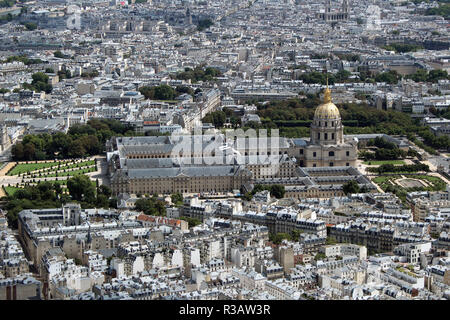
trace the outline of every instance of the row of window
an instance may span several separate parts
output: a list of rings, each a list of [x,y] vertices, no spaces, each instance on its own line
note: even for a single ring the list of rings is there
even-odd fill
[[[329,157],[331,157],[335,156],[335,152],[333,151],[329,151]],[[346,151],[346,156],[348,157],[350,156],[350,152],[348,151]],[[316,157],[317,156],[317,152],[313,152],[313,157]],[[300,154],[303,154],[303,149],[301,149],[300,152]]]
[[[212,154],[186,154],[182,153],[170,155],[166,154],[167,155],[150,155],[146,154],[142,155],[135,155],[131,154],[127,156],[130,159],[134,159],[165,158],[177,157],[188,158],[201,157],[205,156],[209,156],[213,157],[216,156],[214,152],[210,153]],[[271,152],[255,152],[257,153],[253,152],[247,153],[249,152],[245,152],[245,156],[254,155],[272,155]],[[286,151],[278,151],[278,153],[278,155],[287,154],[289,153]],[[334,138],[334,133],[333,135],[333,140]],[[277,152],[274,152],[275,155]]]
[[[324,127],[328,127],[328,123],[326,120],[323,124]],[[335,122],[333,121],[331,121],[331,127],[334,127],[335,126]],[[322,126],[322,122],[320,120],[318,123],[319,128],[320,127]]]
[[[334,165],[333,161],[332,163],[331,161],[329,164],[330,167],[333,167]],[[313,163],[313,167],[317,167],[317,164],[315,163]],[[347,162],[346,165],[347,167],[351,165]]]
[[[328,133],[324,133],[324,140],[328,140]],[[335,133],[331,133],[331,140],[334,140],[335,138]],[[320,132],[318,132],[317,135],[317,139],[320,140]]]

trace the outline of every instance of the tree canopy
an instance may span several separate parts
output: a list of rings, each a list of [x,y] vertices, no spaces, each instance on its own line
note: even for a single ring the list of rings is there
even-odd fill
[[[21,142],[17,142],[12,148],[11,152],[14,160],[19,161],[44,160],[59,158],[61,159],[74,158],[96,155],[102,153],[105,147],[105,142],[113,136],[136,135],[132,127],[123,124],[116,120],[104,119],[90,119],[86,125],[78,124],[71,126],[67,134],[60,132],[52,134],[47,133],[26,135]]]
[[[348,194],[359,193],[360,189],[360,188],[358,184],[355,180],[351,180],[343,184],[343,191],[346,195]]]
[[[198,31],[202,31],[209,28],[210,26],[214,25],[213,21],[211,19],[207,18],[208,19],[202,19],[198,21],[197,26]]]
[[[178,207],[179,206],[183,205],[183,197],[181,193],[177,192],[177,193],[171,195],[171,200],[174,205]]]
[[[144,212],[144,214],[148,215],[161,216],[165,216],[166,214],[166,202],[158,199],[155,195],[150,198],[146,198],[138,199],[135,203],[135,210]]]
[[[28,89],[36,92],[40,92],[43,91],[48,94],[52,92],[53,88],[51,84],[48,83],[49,77],[48,75],[43,72],[37,72],[32,75],[32,79],[33,79],[31,84],[27,83],[23,84],[24,89]]]
[[[62,190],[59,184],[55,182],[40,182],[36,185],[27,185],[23,188],[17,190],[14,194],[7,196],[7,200],[5,207],[7,211],[7,216],[8,224],[13,228],[17,228],[18,213],[26,209],[36,209],[60,207],[64,203],[71,200],[70,198],[62,193]]]
[[[150,87],[148,86],[144,86],[139,88],[139,92],[147,99],[158,100],[173,100],[180,95],[186,93],[194,96],[194,92],[191,87],[181,86],[177,86],[174,90],[174,88],[168,85],[162,84],[162,85]]]
[[[78,175],[67,180],[67,186],[69,193],[73,200],[91,203],[95,202],[95,188],[87,175]]]
[[[186,69],[182,72],[176,74],[175,78],[179,80],[191,80],[192,84],[200,81],[212,81],[217,77],[223,76],[220,70],[216,68],[212,67],[207,67],[204,65],[198,65],[200,66],[196,66],[194,69],[188,68],[184,68]]]
[[[414,52],[419,50],[424,48],[423,47],[423,46],[413,44],[403,43],[393,43],[382,47],[385,49],[390,51],[394,51],[398,53]]]

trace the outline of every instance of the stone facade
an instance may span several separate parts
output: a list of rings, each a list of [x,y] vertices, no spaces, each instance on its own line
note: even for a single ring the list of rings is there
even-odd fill
[[[265,184],[265,180],[303,177],[299,167],[355,167],[357,156],[357,139],[346,139],[343,134],[343,126],[338,108],[331,102],[331,91],[327,88],[324,93],[324,102],[317,107],[311,129],[311,137],[309,141],[299,139],[254,137],[242,140],[237,135],[232,138],[220,134],[183,136],[178,135],[154,137],[117,137],[108,142],[108,166],[113,194],[117,195],[122,193],[147,195],[156,194],[219,192],[230,192],[250,184],[260,183]],[[299,197],[307,196],[326,197],[343,195],[341,185],[346,181],[332,181],[328,184],[322,183],[315,189],[310,185],[304,188],[291,189],[288,196]],[[340,174],[331,170],[326,175],[336,176]],[[367,181],[357,181],[361,184]]]
[[[345,139],[343,132],[343,127],[341,117],[338,108],[332,103],[330,90],[327,88],[324,94],[324,103],[318,106],[315,112],[314,119],[311,126],[311,136],[309,141],[297,144],[294,149],[294,155],[298,160],[300,166],[309,167],[356,166],[356,162],[358,150],[356,139]]]

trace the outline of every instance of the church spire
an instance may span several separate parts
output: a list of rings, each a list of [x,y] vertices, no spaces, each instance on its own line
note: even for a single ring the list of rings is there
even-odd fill
[[[328,103],[332,102],[331,93],[331,91],[328,86],[328,77],[327,75],[326,82],[326,88],[324,92],[324,103]]]

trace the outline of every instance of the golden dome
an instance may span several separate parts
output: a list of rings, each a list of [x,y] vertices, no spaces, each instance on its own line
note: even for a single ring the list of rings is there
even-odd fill
[[[315,119],[335,119],[340,118],[340,113],[336,105],[332,102],[331,95],[331,90],[327,87],[324,92],[324,102],[316,108],[314,116]]]

